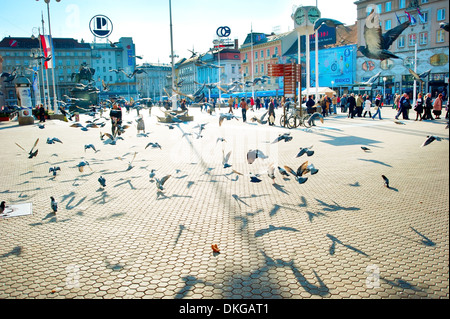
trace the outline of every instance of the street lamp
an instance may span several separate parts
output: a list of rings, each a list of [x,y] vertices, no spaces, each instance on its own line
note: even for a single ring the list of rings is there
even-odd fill
[[[385,91],[385,85],[387,78],[385,77],[383,77],[383,97],[382,101],[384,102],[385,96],[386,96]]]
[[[332,86],[332,90],[335,90],[333,89],[334,87],[334,83],[335,83],[333,79],[331,82]]]
[[[173,40],[172,21],[172,17],[171,0],[169,0],[170,23],[170,31],[171,51],[171,56],[172,76],[172,81],[171,85],[172,89],[172,110],[176,111],[177,109],[177,95],[173,93],[175,93],[175,76],[174,57],[175,57],[173,51]]]

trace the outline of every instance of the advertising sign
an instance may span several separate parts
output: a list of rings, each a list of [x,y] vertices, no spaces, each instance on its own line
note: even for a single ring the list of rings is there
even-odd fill
[[[89,27],[94,36],[101,38],[105,38],[109,36],[112,33],[113,27],[111,20],[107,17],[103,15],[95,15],[90,21]]]
[[[354,66],[354,62],[356,55],[356,45],[348,45],[350,46],[345,46],[333,48],[329,48],[325,50],[319,50],[319,86],[325,86],[332,87],[332,81],[334,81],[334,86],[347,85],[353,84],[355,71]],[[311,68],[311,75],[315,74],[315,54],[311,54],[310,58]],[[312,76],[310,80],[314,81],[316,77]]]
[[[318,29],[319,48],[321,48],[325,45],[334,44],[336,43],[336,29],[333,27],[329,27],[324,24]],[[310,47],[312,51],[315,49],[315,33],[309,35]],[[305,52],[306,48],[306,44],[305,42],[306,36],[304,35],[300,37],[301,45],[301,52]]]

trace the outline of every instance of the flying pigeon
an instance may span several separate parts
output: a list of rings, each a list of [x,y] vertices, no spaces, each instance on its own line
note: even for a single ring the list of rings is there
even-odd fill
[[[297,153],[296,157],[300,157],[305,154],[307,154],[308,157],[313,155],[314,153],[314,151],[310,149],[314,146],[310,145],[312,146],[305,148],[300,148],[300,150],[298,154]]]
[[[52,172],[54,177],[55,176],[56,176],[58,170],[60,170],[60,167],[56,166],[54,167],[50,167],[49,169],[49,173]]]
[[[85,146],[84,144],[84,149],[86,153],[86,150],[90,148],[94,150],[94,152],[98,152],[97,151],[94,145],[92,144],[86,144]]]
[[[428,70],[420,74],[418,74],[411,69],[409,67],[408,70],[412,76],[413,76],[416,81],[423,83],[426,82],[423,79],[427,78],[429,75],[431,71],[431,69]]]
[[[289,176],[288,172],[286,171],[287,170],[281,167],[279,165],[278,168],[280,174],[285,176]]]
[[[273,183],[274,183],[275,177],[275,167],[274,163],[271,163],[268,168],[268,171],[267,172],[269,177],[271,178]]]
[[[154,179],[155,175],[155,171],[157,170],[153,169],[150,171],[149,177],[150,179]]]
[[[222,163],[224,168],[227,168],[232,166],[228,163],[228,162],[230,158],[231,154],[231,150],[230,153],[229,151],[225,157],[224,151],[223,153],[222,151],[223,155],[223,159]]]
[[[317,112],[316,112],[312,114],[307,121],[308,125],[313,126],[315,126],[315,120],[319,119],[322,124],[324,122],[323,115]]]
[[[344,26],[345,27],[347,31],[349,29],[343,25],[343,23],[337,20],[332,19],[328,18],[319,18],[314,24],[314,31],[315,31],[323,24],[327,25],[329,27],[333,27],[335,28],[340,25]]]
[[[384,186],[388,188],[390,188],[389,185],[389,179],[384,175],[382,175],[382,177],[384,181]]]
[[[106,181],[104,177],[102,176],[101,175],[98,179],[98,181],[102,187],[106,187]]]
[[[250,177],[250,181],[253,183],[258,183],[262,181],[259,177],[259,175],[257,174],[249,173]]]
[[[171,178],[171,175],[168,175],[164,176],[164,177],[160,179],[156,178],[156,183],[157,189],[161,191],[164,190],[163,186],[166,181],[167,181],[170,176]]]
[[[421,146],[422,147],[423,147],[430,144],[431,143],[436,140],[437,141],[441,141],[441,138],[437,136],[431,135],[432,136],[427,136],[427,138]]]
[[[312,175],[316,174],[319,170],[315,168],[313,164],[309,164],[307,167],[307,171],[308,169],[311,174]]]
[[[449,32],[450,26],[449,28],[449,23],[447,22],[441,22],[440,24],[440,28],[448,32]]]
[[[155,142],[156,143],[151,142],[147,144],[145,148],[146,149],[150,146],[153,148],[157,148],[162,149],[161,145],[159,143]]]
[[[306,177],[301,177],[305,174],[309,172],[308,165],[308,160],[298,167],[297,171],[295,171],[291,168],[288,166],[284,166],[285,170],[294,176],[299,184],[302,184],[306,182],[308,178]]]
[[[78,165],[77,163],[77,166],[80,172],[83,172],[84,171],[84,167],[87,166],[91,167],[90,166],[88,162],[84,160],[85,161],[81,161]],[[91,169],[92,171],[92,168]]]
[[[53,211],[53,213],[56,213],[58,208],[57,207],[57,202],[54,198],[53,196],[50,197],[51,201],[51,207]]]
[[[137,152],[135,152],[132,160],[128,163],[128,167],[127,170],[131,170],[133,168],[132,164],[137,154]]]
[[[370,59],[383,60],[390,58],[394,58],[398,59],[400,58],[388,50],[391,45],[398,37],[411,23],[410,21],[406,21],[398,26],[387,31],[386,33],[382,34],[382,32],[379,15],[374,10],[367,16],[364,28],[364,38],[367,46],[359,46],[358,49],[363,55]]]
[[[249,164],[252,164],[257,158],[261,158],[264,159],[269,158],[263,152],[257,149],[258,150],[252,150],[248,151],[247,156],[247,160]]]
[[[39,139],[38,137],[34,144],[32,148],[29,152],[28,154],[29,154],[28,158],[30,159],[37,156],[38,153],[38,149],[37,149],[34,151],[33,151],[37,144],[38,144],[39,140]],[[15,144],[21,148],[21,149],[25,151],[25,149],[17,143]]]
[[[0,204],[0,214],[2,214],[3,213],[5,208],[6,208],[5,201],[2,201]]]
[[[370,149],[364,146],[361,146],[361,149],[366,152],[369,151],[370,151]]]
[[[271,143],[273,144],[283,140],[286,142],[287,142],[291,141],[293,137],[289,135],[291,134],[289,133],[283,133],[285,134],[281,134]]]
[[[222,142],[227,142],[224,138],[220,137],[218,137],[216,141],[216,145],[219,141]]]
[[[225,119],[228,120],[230,120],[234,118],[235,119],[239,121],[239,119],[234,115],[230,113],[221,113],[219,117],[219,125],[220,127]]]
[[[47,139],[46,143],[49,144],[55,144],[57,142],[62,144],[63,142],[59,139],[55,137],[51,138],[47,138]]]
[[[258,118],[255,116],[251,118],[252,122],[256,122],[255,121],[259,123],[260,124],[266,124],[267,122],[267,120],[265,120],[266,115],[267,117],[268,112],[269,111],[265,112],[260,118]]]

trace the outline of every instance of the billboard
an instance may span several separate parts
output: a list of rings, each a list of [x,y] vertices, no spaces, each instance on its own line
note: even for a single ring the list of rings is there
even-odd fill
[[[356,56],[356,45],[345,46],[325,49],[323,50],[319,50],[319,87],[328,86],[326,87],[352,85],[354,81]],[[310,57],[311,67],[311,86],[315,86],[315,79],[316,75],[315,70],[315,53],[311,53]]]

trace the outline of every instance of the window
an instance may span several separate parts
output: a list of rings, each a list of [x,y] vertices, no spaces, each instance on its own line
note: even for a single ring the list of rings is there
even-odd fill
[[[385,31],[387,31],[391,29],[392,28],[391,24],[391,20],[386,20],[385,23]]]
[[[376,12],[380,14],[382,13],[382,4],[378,4],[376,7]]]
[[[427,0],[421,0],[421,2],[422,4],[430,2]]]
[[[406,4],[406,0],[399,0],[399,9],[401,9],[405,8]]]
[[[278,47],[275,47],[274,50],[274,55],[278,56]]]
[[[256,63],[255,68],[255,73],[258,73],[258,66]]]
[[[66,62],[66,66],[70,66],[71,64],[69,59],[67,59]]]
[[[445,18],[445,9],[438,9],[437,12],[437,21],[445,20],[446,16]]]
[[[397,42],[398,48],[404,48],[405,46],[405,37],[401,35],[401,36],[398,37]]]
[[[436,43],[440,43],[444,42],[444,30],[440,29],[441,30],[437,30],[436,41]]]
[[[260,57],[263,58],[264,56],[264,52],[265,51],[261,50]]]
[[[261,73],[264,73],[264,64],[261,64]]]
[[[390,1],[389,1],[385,3],[385,12],[390,12],[392,8],[392,5]]]
[[[248,58],[248,53],[245,53],[245,60],[249,59]]]
[[[255,59],[258,59],[258,52],[256,50],[255,55]]]
[[[426,32],[421,32],[423,33],[419,33],[419,44],[422,45],[426,45],[428,42],[428,33]]]
[[[270,57],[270,49],[267,49],[267,57]]]
[[[412,34],[408,35],[408,45],[411,46],[415,46],[416,42],[416,36],[415,34]]]
[[[428,12],[421,12],[421,15],[418,15],[419,19],[420,20],[422,24],[424,24],[428,22]]]

